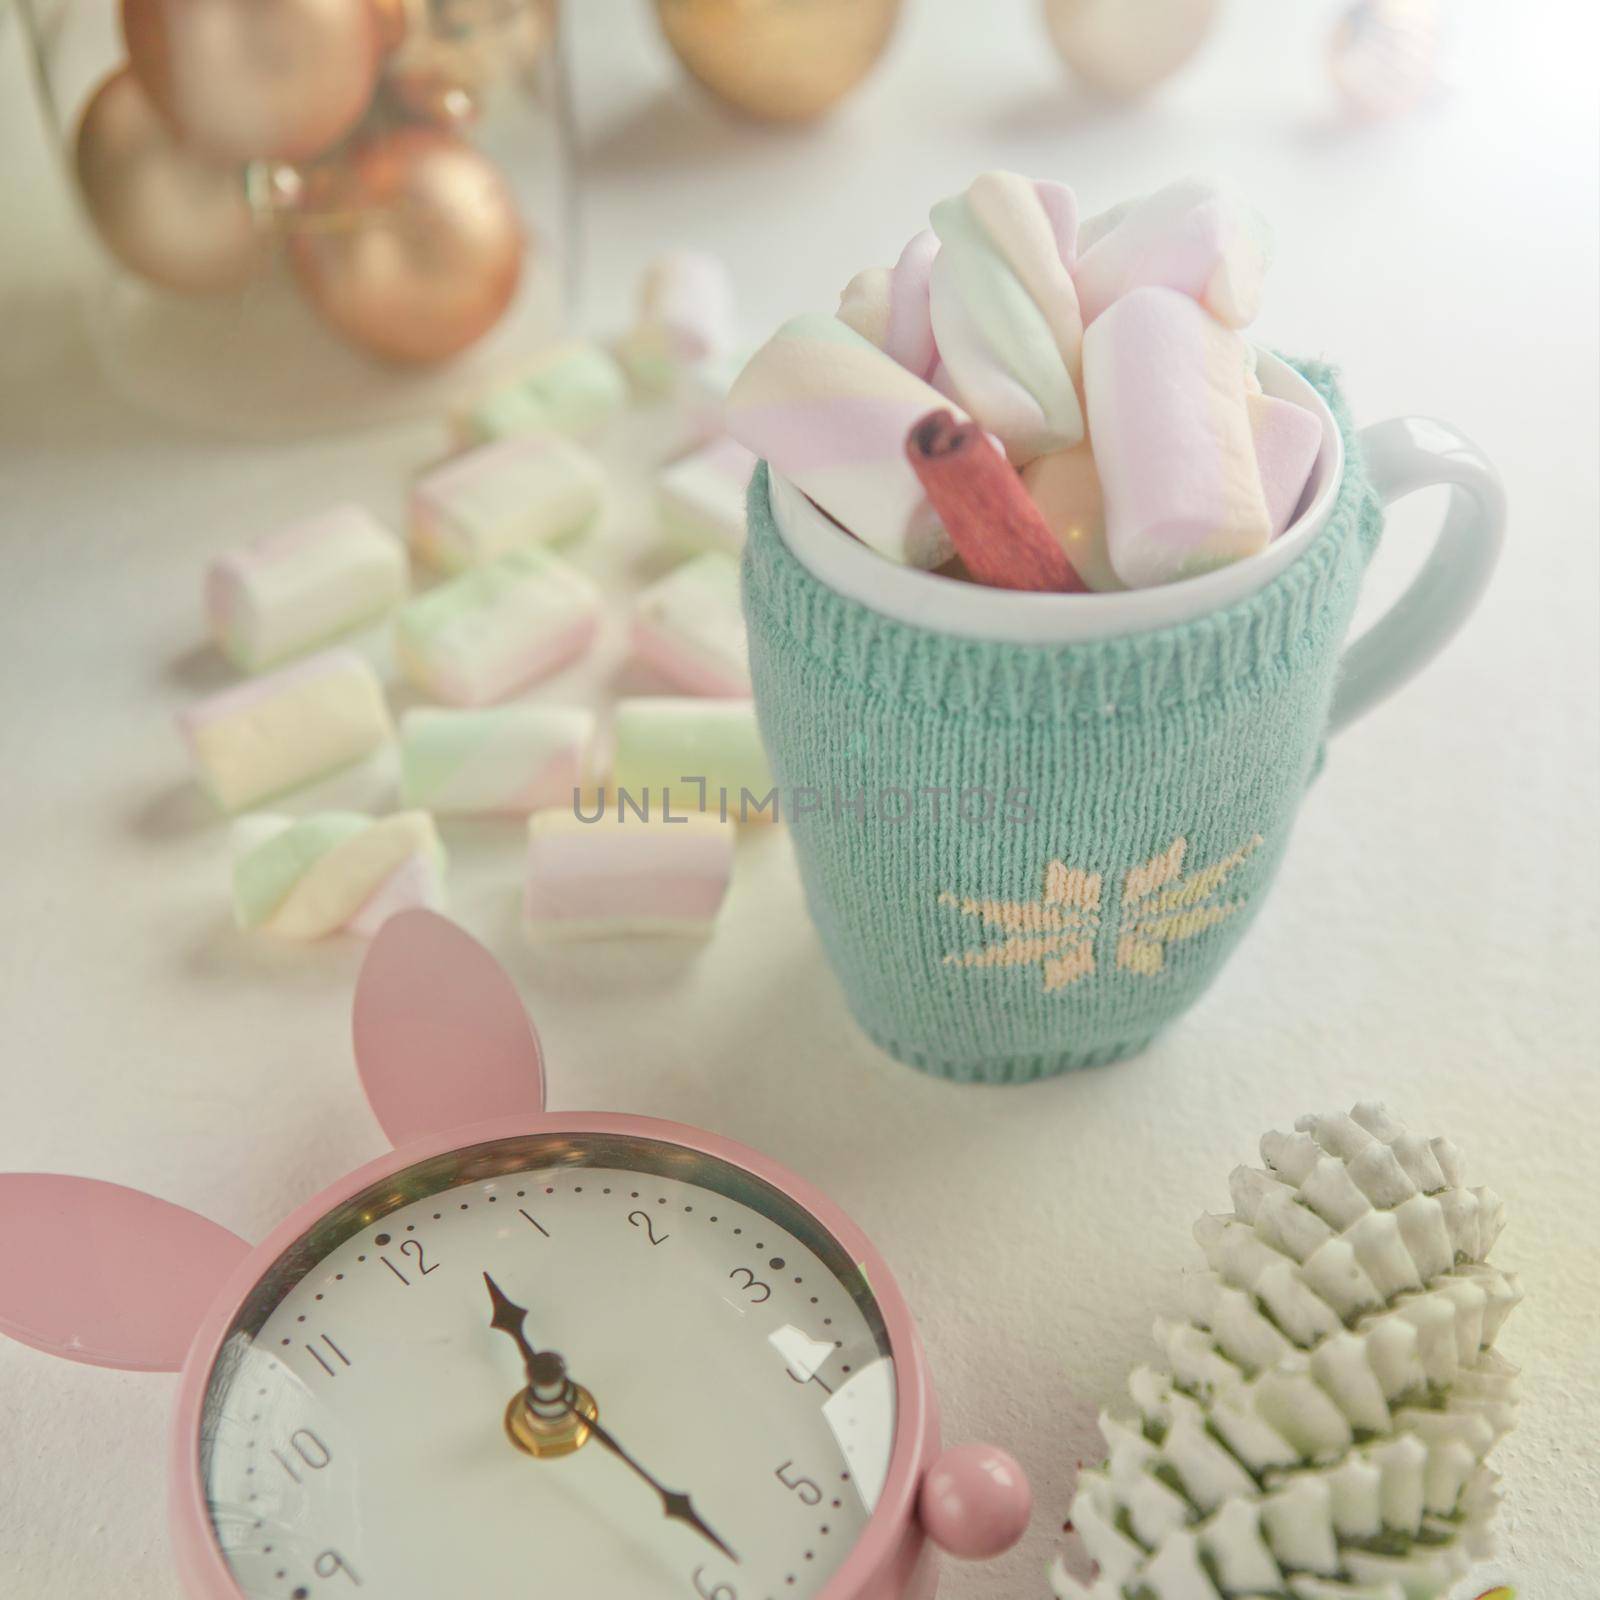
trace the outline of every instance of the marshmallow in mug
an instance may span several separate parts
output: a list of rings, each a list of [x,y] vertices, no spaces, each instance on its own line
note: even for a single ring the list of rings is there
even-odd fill
[[[1112,219],[1090,244],[1080,241],[1080,253],[1073,274],[1085,325],[1091,323],[1119,298],[1137,288],[1151,286],[1170,288],[1192,297],[1225,326],[1237,329],[1248,325],[1256,316],[1272,251],[1271,232],[1261,215],[1216,183],[1188,177],[1105,215]]]
[[[1107,554],[1118,577],[1132,588],[1171,582],[1260,552],[1273,532],[1255,454],[1247,380],[1251,359],[1244,341],[1187,296],[1170,289],[1145,286],[1114,302],[1087,330],[1084,342],[1084,373],[1095,459],[1104,498]]]
[[[930,214],[941,244],[931,272],[931,317],[938,350],[955,395],[975,419],[1000,441],[1014,465],[1081,442],[1085,422],[1078,392],[1083,324],[1071,271],[1076,233],[1076,204],[1071,192],[1060,185],[1037,185],[1008,172],[982,174],[963,195],[937,203]]]
[[[904,449],[908,432],[932,410],[953,409],[943,396],[835,317],[809,313],[788,321],[757,351],[734,384],[727,401],[728,432],[789,479],[857,537],[893,561],[922,568],[938,567],[952,555],[952,543],[931,509]]]
[[[868,268],[857,274],[842,291],[837,317],[905,368],[924,379],[931,379],[938,363],[930,303],[930,282],[933,263],[940,247],[937,234],[925,228],[910,240],[893,268]]]
[[[422,811],[408,811],[376,819],[359,813],[325,812],[298,818],[261,812],[238,819],[233,831],[233,901],[237,926],[295,940],[315,940],[340,931],[371,938],[391,914],[414,907],[442,910],[445,856],[432,818]]]

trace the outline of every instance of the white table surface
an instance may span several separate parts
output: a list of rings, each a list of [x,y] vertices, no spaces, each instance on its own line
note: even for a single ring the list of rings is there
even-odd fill
[[[1196,1213],[1226,1207],[1226,1173],[1296,1114],[1378,1096],[1424,1131],[1449,1131],[1511,1207],[1499,1257],[1528,1291],[1502,1342],[1527,1371],[1523,1425],[1504,1446],[1503,1568],[1533,1600],[1578,1600],[1600,1582],[1600,1293],[1594,1152],[1600,1137],[1596,808],[1597,385],[1595,24],[1569,6],[1463,5],[1462,90],[1433,112],[1394,127],[1343,132],[1330,120],[1320,52],[1329,6],[1238,0],[1195,68],[1139,113],[1095,110],[1065,87],[1030,4],[916,0],[881,72],[829,124],[803,134],[732,125],[682,84],[638,0],[573,0],[586,178],[585,324],[616,328],[642,261],[662,243],[701,243],[727,256],[754,336],[794,309],[825,306],[857,266],[890,259],[933,200],[993,164],[1071,181],[1090,210],[1192,167],[1231,173],[1275,220],[1281,248],[1260,330],[1266,342],[1339,360],[1361,418],[1414,410],[1450,417],[1501,463],[1513,507],[1508,553],[1483,611],[1428,674],[1340,739],[1309,798],[1276,891],[1213,992],[1142,1059],[1022,1089],[957,1089],[881,1057],[853,1027],[806,918],[784,833],[747,835],[722,929],[706,949],[527,947],[516,934],[517,831],[453,830],[457,914],[508,961],[543,1031],[554,1106],[624,1109],[700,1123],[764,1149],[830,1190],[877,1240],[919,1313],[952,1440],[998,1436],[1033,1474],[1039,1511],[1021,1548],[993,1567],[951,1569],[947,1600],[1041,1600],[1078,1460],[1097,1454],[1094,1416],[1152,1349],[1151,1316],[1174,1310]],[[230,929],[224,834],[189,788],[170,714],[222,676],[199,645],[196,584],[204,556],[282,517],[352,493],[397,516],[405,472],[440,447],[435,426],[262,449],[182,433],[126,408],[99,387],[66,281],[81,244],[43,147],[13,18],[0,18],[0,592],[6,647],[1,716],[0,1167],[77,1171],[151,1189],[256,1239],[297,1201],[382,1148],[349,1062],[347,1011],[359,948],[272,949]],[[173,1381],[70,1366],[0,1341],[0,1594],[33,1600],[177,1600],[163,1523],[164,1434]],[[1397,514],[1371,588],[1392,593],[1436,506]]]

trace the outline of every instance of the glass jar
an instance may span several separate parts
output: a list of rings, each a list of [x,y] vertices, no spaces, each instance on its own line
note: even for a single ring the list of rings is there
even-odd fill
[[[86,288],[91,339],[108,381],[138,403],[185,421],[257,437],[319,431],[444,409],[496,380],[563,332],[569,290],[574,206],[569,107],[556,0],[120,0],[21,0],[44,104],[61,146],[67,178],[96,234],[95,266]]]

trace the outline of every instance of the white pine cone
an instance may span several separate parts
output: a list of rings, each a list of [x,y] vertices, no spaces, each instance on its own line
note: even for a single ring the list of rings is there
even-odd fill
[[[1155,1324],[1169,1370],[1140,1367],[1128,1379],[1139,1422],[1100,1418],[1109,1460],[1082,1474],[1071,1517],[1099,1571],[1086,1587],[1057,1563],[1050,1577],[1058,1600],[1434,1600],[1486,1553],[1497,1484],[1484,1459],[1515,1419],[1517,1372],[1492,1346],[1520,1291],[1514,1278],[1485,1263],[1503,1224],[1504,1206],[1491,1189],[1464,1187],[1460,1154],[1448,1140],[1410,1135],[1378,1104],[1363,1104],[1344,1114],[1301,1118],[1293,1134],[1269,1133],[1260,1142],[1265,1168],[1239,1167],[1230,1177],[1233,1212],[1202,1217],[1194,1231],[1210,1269],[1187,1277],[1186,1320]]]

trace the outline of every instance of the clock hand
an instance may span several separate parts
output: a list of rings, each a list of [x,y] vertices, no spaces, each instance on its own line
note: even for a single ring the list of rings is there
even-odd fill
[[[688,1493],[668,1489],[648,1471],[600,1424],[592,1398],[568,1380],[564,1359],[554,1351],[535,1351],[525,1333],[527,1310],[510,1301],[487,1271],[483,1273],[493,1308],[490,1326],[511,1336],[523,1360],[528,1383],[526,1391],[512,1406],[524,1406],[546,1425],[564,1419],[577,1424],[580,1430],[569,1448],[576,1448],[590,1436],[625,1464],[660,1496],[664,1515],[692,1527],[737,1565],[739,1558],[696,1512]],[[526,1423],[520,1429],[514,1416],[508,1420],[514,1442],[536,1454],[543,1453],[536,1441],[526,1438]]]
[[[588,1431],[599,1444],[622,1461],[660,1496],[664,1514],[670,1519],[677,1520],[691,1527],[731,1560],[738,1564],[739,1558],[696,1512],[687,1493],[668,1489],[627,1452],[609,1432],[595,1418],[588,1421]]]
[[[491,1327],[510,1335],[515,1343],[522,1358],[530,1387],[535,1383],[535,1369],[540,1353],[532,1347],[526,1335],[525,1324],[528,1310],[511,1302],[486,1270],[483,1275],[492,1303]]]

